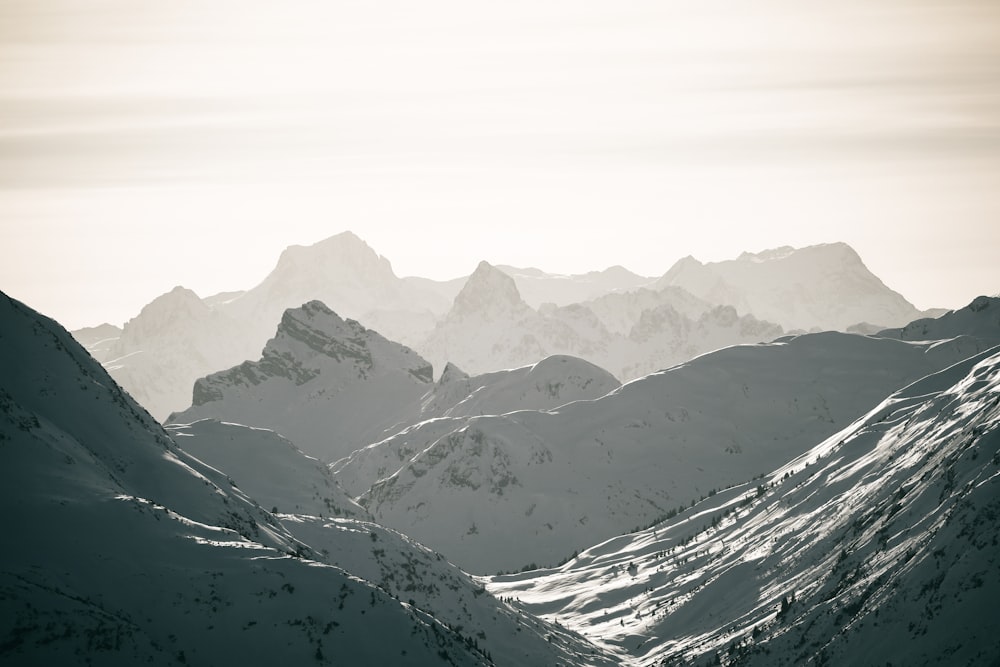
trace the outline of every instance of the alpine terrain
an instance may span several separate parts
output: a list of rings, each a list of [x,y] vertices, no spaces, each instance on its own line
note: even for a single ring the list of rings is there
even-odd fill
[[[325,503],[299,507],[322,514],[273,514],[244,493],[232,478],[186,452],[57,324],[2,294],[0,298],[0,476],[0,496],[17,517],[5,533],[11,546],[0,555],[0,660],[6,665],[65,664],[135,665],[265,663],[386,665],[614,664],[581,637],[521,613],[493,597],[441,557],[396,534],[361,520],[329,517]],[[263,454],[264,460],[289,462],[297,453],[275,437],[251,435],[244,455]],[[244,439],[241,429],[196,424],[181,440],[200,439],[205,450],[212,440]],[[308,497],[307,490],[289,489],[279,504],[290,509],[294,498]],[[308,469],[308,461],[290,465]]]

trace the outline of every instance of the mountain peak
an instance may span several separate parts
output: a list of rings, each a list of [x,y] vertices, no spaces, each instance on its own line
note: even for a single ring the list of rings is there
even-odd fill
[[[891,290],[866,267],[857,252],[845,242],[834,242],[798,248],[783,246],[754,253],[744,252],[736,259],[702,264],[691,258],[680,260],[656,283],[657,287],[672,285],[683,287],[698,297],[711,303],[732,305],[742,314],[753,313],[756,317],[778,323],[786,329],[807,329],[815,327],[839,331],[863,321],[881,325],[907,323],[921,314],[899,294]]]
[[[265,349],[265,357],[270,353],[283,357],[285,347],[292,348],[293,355],[301,359],[316,355],[330,357],[336,360],[351,359],[367,368],[371,368],[372,360],[365,339],[375,334],[354,320],[345,320],[319,300],[312,300],[297,308],[288,308],[283,315],[274,338],[269,341]]]
[[[335,273],[339,276],[355,274],[360,278],[390,275],[395,278],[391,265],[387,259],[377,254],[366,242],[350,231],[345,231],[308,246],[294,245],[287,247],[280,256],[275,272],[300,271]]]
[[[459,368],[459,367],[451,362],[447,362],[438,381],[438,386],[444,386],[456,381],[467,380],[470,376]]]
[[[513,278],[485,261],[481,261],[474,272],[469,277],[465,285],[455,298],[452,313],[461,316],[477,313],[484,314],[500,314],[527,308],[522,299]]]
[[[159,296],[142,308],[139,314],[124,325],[122,336],[127,339],[137,336],[152,337],[164,334],[180,324],[203,318],[211,314],[211,309],[191,290],[177,285],[170,291]]]

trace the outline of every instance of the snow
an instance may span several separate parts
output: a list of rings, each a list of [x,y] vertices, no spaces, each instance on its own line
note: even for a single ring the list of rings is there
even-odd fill
[[[898,293],[890,289],[869,271],[855,251],[845,243],[829,243],[797,249],[783,247],[755,254],[745,253],[735,260],[703,264],[690,256],[680,260],[656,283],[655,287],[678,286],[713,304],[733,305],[739,312],[777,323],[787,330],[843,330],[862,321],[884,326],[900,326],[918,317],[922,314]]]
[[[238,487],[268,510],[322,517],[344,516],[367,519],[369,514],[350,498],[333,477],[327,466],[317,459],[306,455],[292,443],[273,431],[207,419],[190,424],[175,424],[166,426],[167,432],[182,449],[207,464],[226,473]]]
[[[521,297],[514,279],[483,261],[455,298],[454,306],[425,340],[415,347],[439,369],[449,362],[475,374],[528,365],[542,358],[558,354],[578,356],[608,370],[625,381],[686,361],[700,354],[729,345],[770,340],[784,333],[781,327],[735,311],[732,307],[713,306],[680,288],[607,294],[591,302],[561,306],[545,304],[535,311]]]
[[[848,329],[871,332],[887,325],[902,325],[920,314],[867,270],[853,250],[841,243],[744,255],[735,260],[705,265],[690,257],[681,260],[662,278],[654,282],[619,267],[566,277],[532,269],[480,265],[469,278],[440,282],[416,278],[397,278],[389,262],[349,231],[308,246],[291,246],[282,253],[273,271],[255,288],[202,298],[180,287],[154,300],[118,334],[95,340],[93,331],[80,330],[77,337],[113,371],[113,376],[159,420],[190,405],[195,380],[258,357],[284,311],[318,299],[335,311],[414,349],[439,369],[451,361],[473,374],[522,367],[559,353],[586,359],[626,381],[728,345],[769,341],[787,330]],[[722,305],[735,309],[736,319],[719,309]]]
[[[528,410],[499,415],[429,420],[355,453],[333,468],[352,495],[369,486],[360,499],[378,521],[435,548],[461,566],[480,573],[519,569],[528,564],[553,564],[594,542],[651,522],[707,494],[772,470],[848,424],[892,391],[983,349],[974,339],[957,339],[946,344],[912,343],[830,332],[787,338],[772,344],[730,347],[626,384],[597,400],[579,401],[546,411]]]
[[[0,294],[0,486],[0,498],[16,517],[5,529],[5,548],[0,551],[0,655],[4,664],[258,664],[265,663],[386,665],[486,665],[501,655],[507,664],[613,664],[580,636],[510,609],[436,554],[366,522],[294,514],[274,516],[237,486],[233,478],[181,450],[158,424],[112,381],[105,371],[57,324]],[[322,479],[318,470],[277,436],[230,425],[204,422],[175,430],[185,442],[219,454],[250,487],[277,482],[249,462],[232,461],[234,452],[279,465],[278,477],[298,468],[308,482]],[[404,563],[414,566],[410,578],[397,572],[397,585],[384,579]],[[287,488],[285,502],[309,489]],[[405,589],[414,575],[422,588]]]
[[[344,320],[320,302],[313,301],[285,313],[275,335],[266,346],[260,360],[215,373],[195,383],[193,406],[169,417],[168,423],[189,423],[206,417],[277,431],[310,454],[326,461],[336,460],[359,447],[382,438],[402,421],[416,419],[420,398],[431,385],[432,370],[428,363],[409,348],[387,340],[353,320]]]
[[[949,312],[937,318],[921,318],[899,328],[883,330],[877,335],[905,340],[939,340],[962,336],[971,336],[991,344],[1000,344],[1000,297],[979,296],[963,308]]]
[[[261,358],[200,381],[192,414],[165,430],[59,325],[0,294],[0,495],[12,512],[0,561],[0,657],[3,664],[218,664],[222,663],[611,665],[991,664],[1000,653],[993,612],[1000,586],[996,557],[1000,533],[1000,323],[996,298],[979,297],[964,309],[871,336],[826,332],[720,349],[621,385],[609,372],[577,356],[555,355],[507,370],[471,375],[450,363],[435,384],[422,357],[313,300],[287,311]],[[773,325],[675,287],[599,297],[602,304],[528,307],[514,281],[484,262],[458,310],[466,321],[496,315],[488,332],[502,332],[513,316],[544,322],[496,357],[543,351],[551,341],[589,341],[589,354],[621,354],[622,327],[635,315],[628,339],[652,344],[646,354],[677,352],[659,333],[674,328],[716,346],[729,334],[764,335]],[[236,294],[205,300],[180,287],[155,302],[123,329],[77,332],[97,350],[117,336],[131,341],[109,367],[130,371],[152,389],[172,354],[182,361],[223,341],[191,332],[226,325],[221,309],[246,297]],[[853,250],[837,245],[814,250],[814,265],[867,281]],[[751,268],[801,260],[802,251],[784,248],[733,260]],[[318,255],[302,248],[282,258],[292,276]],[[264,429],[219,420],[235,405],[240,420],[259,419]],[[689,257],[673,273],[707,276],[702,265]],[[364,243],[349,235],[320,250],[335,253]],[[473,577],[464,572],[515,571],[529,564],[530,572]],[[387,263],[377,258],[365,268],[384,276]],[[709,274],[708,289],[732,288]],[[567,280],[526,270],[528,279]]]
[[[749,665],[838,664],[982,664],[998,655],[992,611],[1000,586],[1000,573],[995,564],[1000,527],[997,522],[1000,449],[1000,348],[994,348],[916,382],[891,396],[859,420],[765,477],[718,493],[677,516],[648,529],[612,539],[581,554],[561,568],[489,578],[486,586],[497,595],[515,597],[523,610],[554,619],[622,653],[622,665],[652,665],[673,660]]]

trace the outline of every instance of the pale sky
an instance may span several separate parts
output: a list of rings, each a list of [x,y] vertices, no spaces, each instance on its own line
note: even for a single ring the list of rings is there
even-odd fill
[[[352,230],[392,262],[397,274],[446,279],[469,273],[481,259],[569,274],[620,264],[642,275],[659,276],[684,255],[712,262],[771,247],[835,241],[850,242],[875,273],[919,307],[960,307],[977,295],[1000,293],[1000,4],[994,0],[651,1],[264,1],[0,0],[0,288],[72,328],[108,321],[120,325],[156,296],[180,283],[202,295],[254,286],[270,271],[282,249]]]

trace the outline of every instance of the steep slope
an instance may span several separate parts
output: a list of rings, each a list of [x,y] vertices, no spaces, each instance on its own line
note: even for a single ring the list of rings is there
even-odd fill
[[[230,315],[241,322],[252,354],[260,350],[285,310],[313,300],[320,300],[344,317],[368,323],[369,316],[376,312],[383,332],[394,340],[413,339],[423,335],[428,324],[427,313],[444,313],[449,303],[434,292],[397,278],[388,259],[379,255],[349,230],[309,246],[291,246],[283,251],[274,269],[263,281],[226,306]]]
[[[434,620],[402,605],[375,588],[334,569],[291,556],[305,549],[269,516],[250,503],[218,473],[179,450],[163,432],[58,325],[2,295],[0,342],[0,457],[0,498],[18,517],[5,530],[11,547],[0,554],[0,617],[4,618],[0,655],[6,665],[91,663],[108,665],[249,662],[281,659],[326,664],[346,659],[373,665],[393,661],[434,665],[443,649],[462,665],[486,662],[447,633],[433,633]],[[349,601],[343,611],[333,609],[329,600],[338,594]],[[399,639],[391,647],[376,638],[388,635]]]
[[[512,278],[484,261],[480,263],[456,297],[450,311],[418,348],[422,354],[439,368],[451,362],[471,373],[476,374],[528,365],[554,354],[579,355],[580,340],[571,327],[560,321],[542,316],[523,301]]]
[[[192,407],[170,416],[169,423],[189,423],[206,417],[277,431],[308,453],[326,461],[335,460],[368,443],[386,437],[386,430],[402,422],[411,423],[419,412],[419,399],[431,385],[432,367],[412,350],[386,339],[352,320],[344,320],[319,301],[313,301],[286,311],[274,337],[266,345],[261,358],[196,381]]]
[[[11,546],[0,554],[0,660],[6,665],[65,664],[152,665],[232,663],[474,665],[493,664],[491,647],[510,664],[610,664],[582,639],[550,624],[519,615],[432,552],[367,523],[338,518],[327,541],[317,518],[281,515],[290,524],[314,523],[309,538],[322,547],[337,544],[337,555],[307,545],[245,495],[224,474],[187,454],[55,323],[0,294],[0,500],[17,515],[4,532]],[[407,588],[377,585],[330,564],[336,561],[360,564],[371,560],[374,551],[342,531],[388,543],[382,560],[411,566],[404,581],[433,572],[438,591],[426,582],[404,603],[395,594]],[[202,436],[247,434],[241,431],[209,429]],[[260,454],[259,443],[247,442],[245,453]],[[370,564],[366,572],[387,574]]]
[[[159,297],[143,308],[140,314],[125,324],[119,337],[109,345],[102,361],[114,379],[155,417],[162,420],[172,411],[182,408],[191,401],[191,387],[196,379],[221,367],[241,362],[240,345],[232,345],[232,340],[239,340],[238,325],[224,314],[210,308],[192,291],[180,286]]]
[[[950,311],[936,318],[920,318],[900,328],[884,330],[878,333],[879,336],[906,340],[938,340],[963,335],[973,336],[990,344],[1000,344],[1000,297],[979,296],[965,307],[954,311]]]
[[[191,425],[166,427],[169,434],[188,452],[221,470],[265,508],[273,506],[281,526],[305,545],[313,559],[335,566],[376,585],[381,590],[413,607],[431,614],[462,641],[499,664],[537,663],[543,656],[573,664],[585,663],[604,664],[598,657],[586,658],[593,648],[555,626],[520,616],[509,607],[483,591],[482,585],[433,552],[398,533],[364,520],[368,513],[348,498],[335,482],[328,469],[273,432],[204,419]],[[558,637],[560,648],[540,647],[547,636]]]
[[[326,465],[302,452],[294,444],[273,431],[206,419],[190,424],[168,425],[165,430],[181,448],[201,461],[225,473],[242,491],[273,512],[295,513],[319,517],[348,517],[370,519],[368,513],[351,499],[336,481]]]
[[[441,368],[448,361],[476,374],[531,364],[544,357],[556,354],[578,356],[628,380],[689,360],[695,356],[729,345],[768,341],[784,333],[780,327],[749,315],[739,316],[732,307],[714,307],[678,287],[606,295],[588,303],[559,306],[549,303],[534,310],[523,301],[513,278],[483,261],[457,296],[452,309],[427,340],[417,346],[420,352]]]
[[[612,391],[622,384],[604,369],[582,359],[564,355],[556,355],[544,359],[533,365],[470,377],[453,365],[446,367],[438,383],[423,399],[423,417],[428,418],[502,414],[523,409],[546,410],[577,400],[595,399]]]
[[[434,326],[436,313],[444,313],[449,303],[431,290],[397,279],[388,261],[349,231],[309,246],[293,246],[284,250],[274,270],[251,291],[216,294],[202,301],[191,291],[179,287],[149,303],[138,316],[129,321],[117,341],[94,350],[119,383],[159,420],[191,404],[192,388],[197,379],[257,357],[285,310],[312,300],[322,300],[344,316],[360,319],[386,333],[394,340],[421,341]],[[83,330],[76,333],[81,340],[89,340],[94,332]]]
[[[389,439],[395,444],[388,446],[376,443],[367,447],[364,454],[353,454],[330,465],[345,489],[354,496],[364,493],[374,481],[393,473],[417,452],[407,445],[409,434],[414,433],[419,441],[428,437],[430,432],[440,428],[442,434],[449,432],[456,418],[484,415],[498,415],[521,410],[544,410],[558,407],[573,401],[599,398],[619,387],[620,383],[606,371],[581,359],[565,356],[552,356],[530,366],[471,377],[450,363],[432,390],[422,398],[421,423],[404,429]]]
[[[762,479],[723,491],[653,528],[613,539],[585,551],[560,569],[493,578],[487,585],[495,594],[516,598],[525,611],[534,611],[620,650],[623,665],[698,664],[747,665],[994,665],[1000,657],[993,607],[1000,592],[1000,521],[1000,472],[1000,347],[917,382],[890,397],[858,421]]]
[[[354,453],[337,471],[344,484],[372,487],[361,499],[377,520],[435,548],[463,567],[491,571],[518,568],[528,563],[555,563],[577,548],[649,522],[712,491],[774,468],[847,424],[900,386],[979,351],[982,345],[968,338],[941,343],[910,343],[829,332],[783,339],[775,344],[730,347],[629,383],[598,400],[574,402],[548,412],[526,411],[504,415],[433,420],[412,427],[376,445]]]
[[[713,304],[732,305],[740,312],[777,323],[786,329],[815,330],[842,330],[861,321],[884,326],[898,326],[917,318],[922,314],[898,293],[890,289],[869,271],[855,251],[844,243],[831,243],[796,249],[787,246],[755,254],[745,253],[735,260],[704,264],[689,256],[680,260],[656,283],[654,287],[678,286]]]
[[[94,327],[88,327],[71,332],[75,339],[97,360],[103,362],[107,359],[113,345],[122,334],[122,328],[105,323]]]

